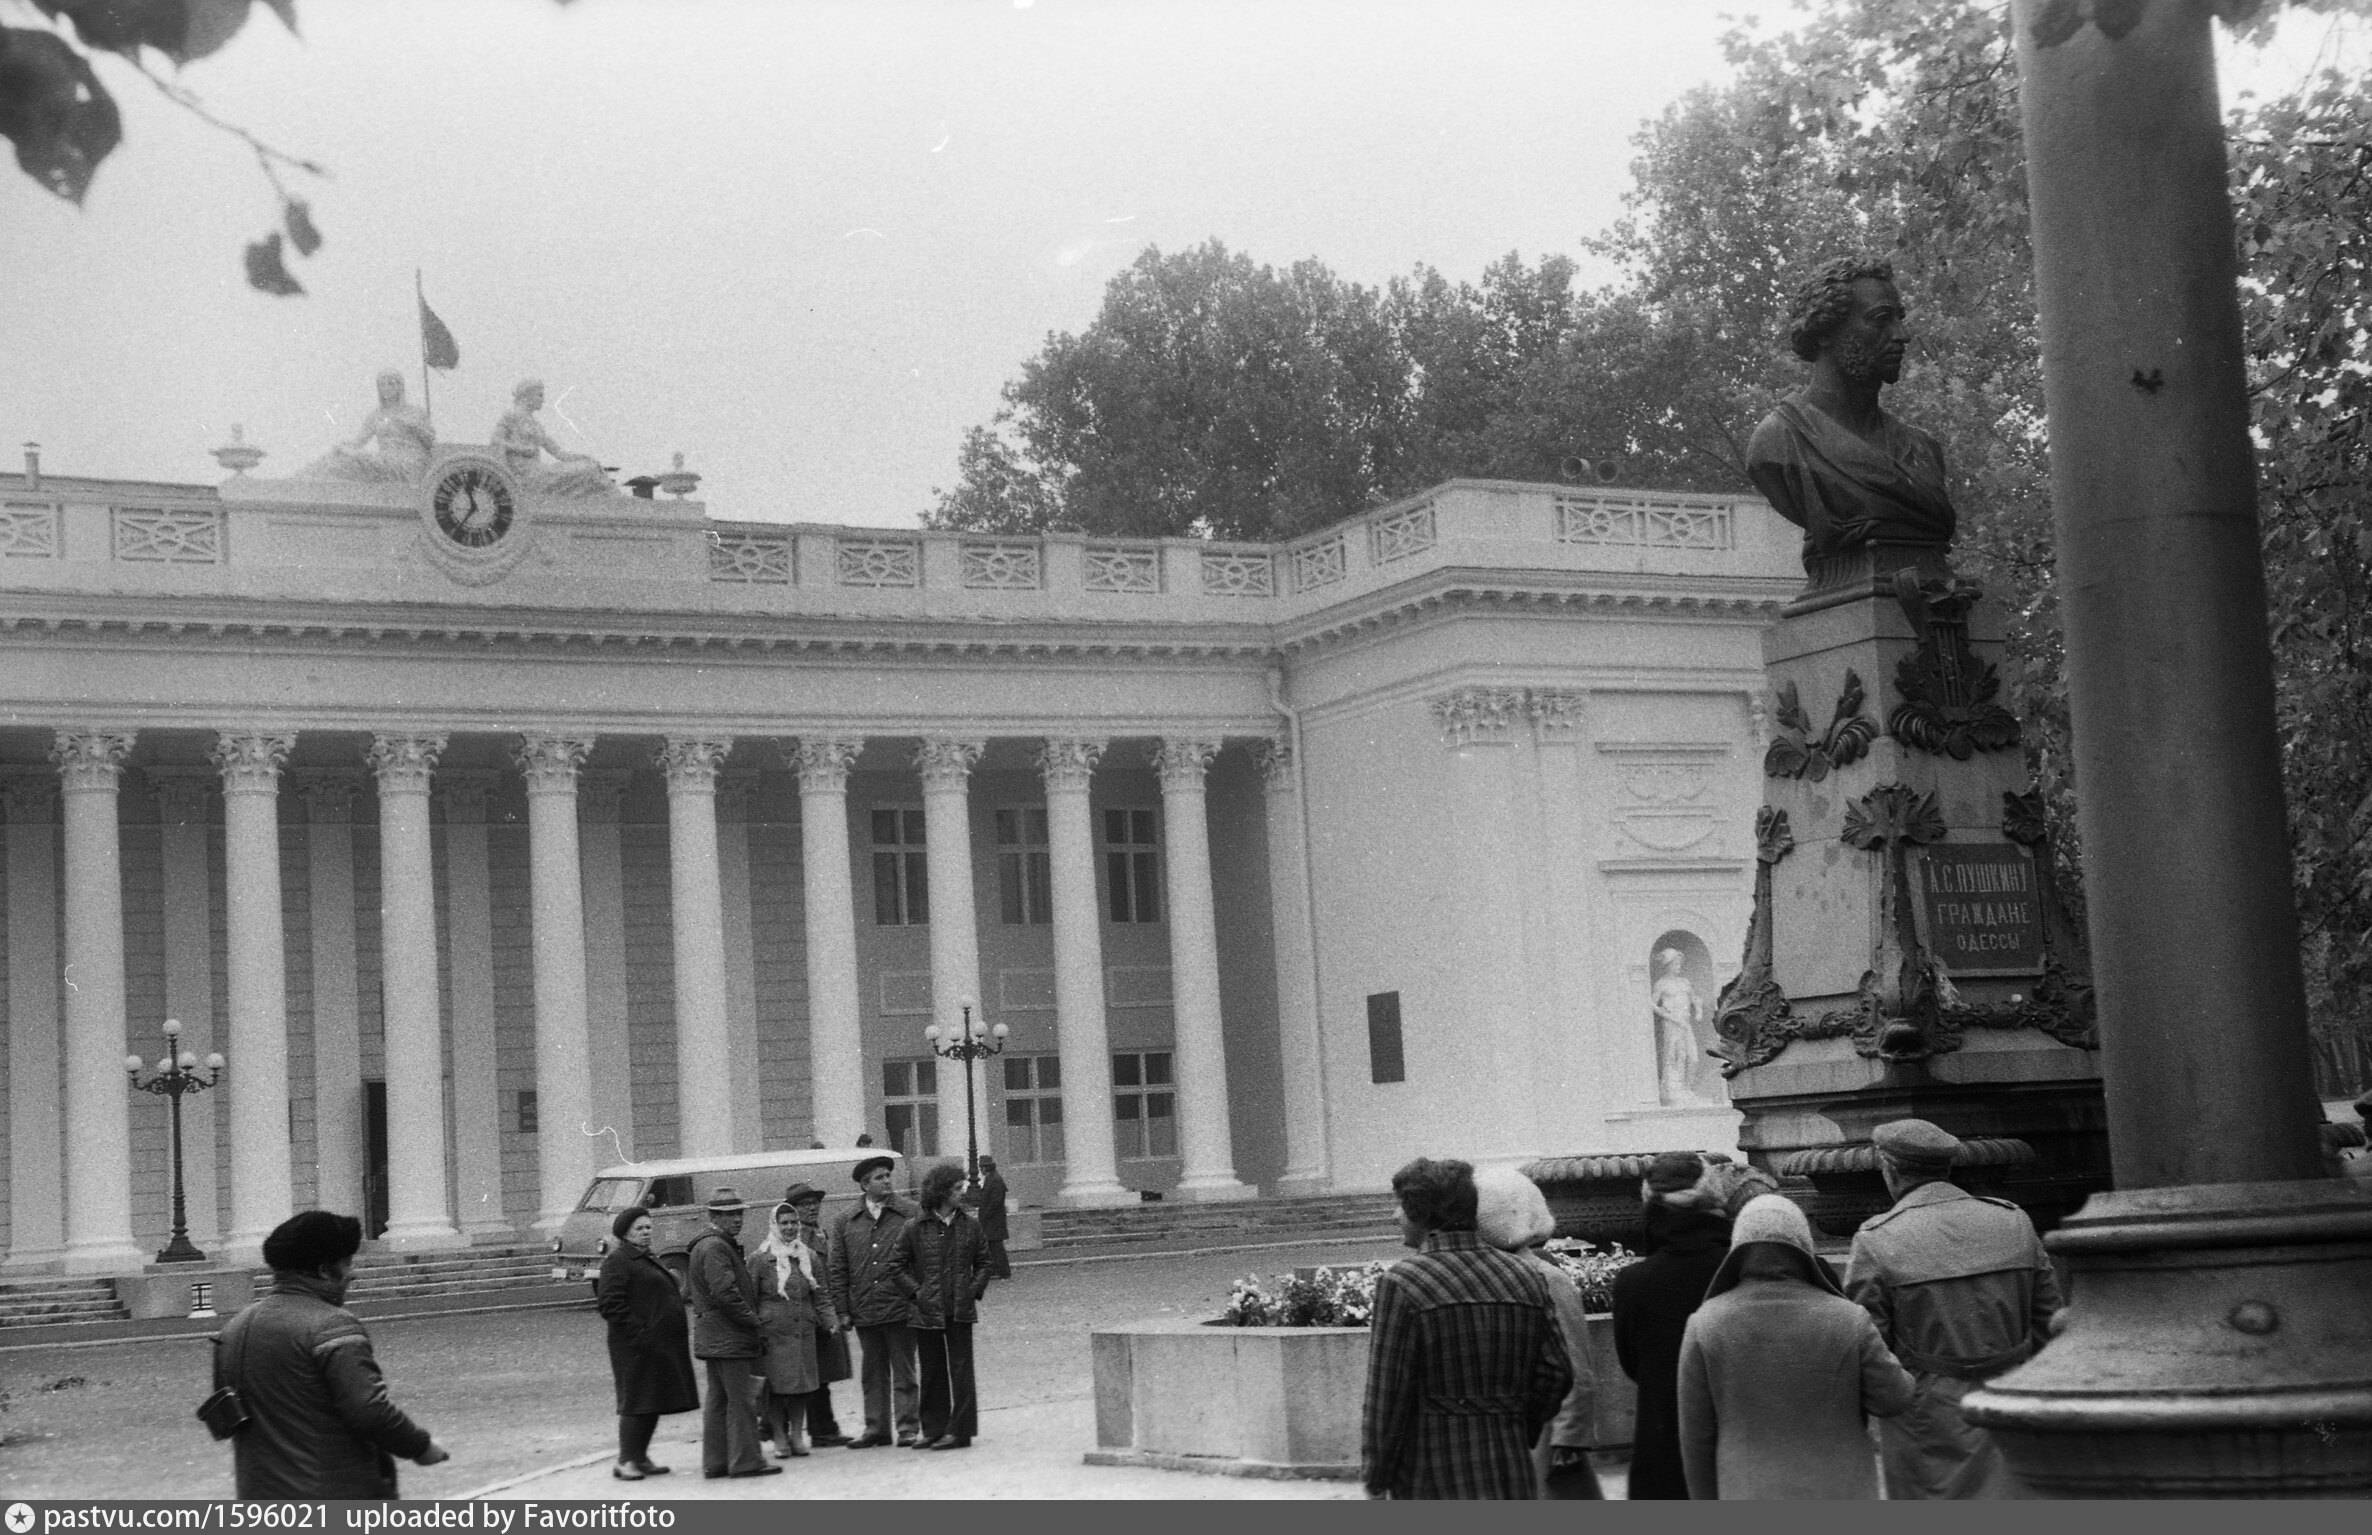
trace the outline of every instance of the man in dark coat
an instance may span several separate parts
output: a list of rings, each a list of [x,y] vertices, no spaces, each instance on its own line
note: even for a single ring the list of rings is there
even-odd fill
[[[766,1462],[762,1450],[763,1437],[753,1402],[754,1362],[763,1354],[763,1337],[757,1310],[757,1289],[743,1259],[738,1239],[746,1205],[732,1188],[717,1187],[707,1204],[711,1227],[692,1242],[688,1255],[688,1291],[693,1313],[692,1348],[706,1367],[706,1396],[703,1409],[703,1474],[709,1478],[778,1475],[783,1468]]]
[[[1538,1496],[1531,1449],[1566,1397],[1573,1377],[1545,1281],[1526,1261],[1484,1245],[1476,1232],[1477,1196],[1469,1163],[1417,1159],[1393,1175],[1404,1242],[1419,1252],[1383,1273],[1376,1286],[1362,1438],[1363,1477],[1369,1496],[1400,1499],[1483,1498],[1531,1499]]]
[[[427,1466],[446,1461],[450,1455],[389,1399],[366,1329],[342,1304],[363,1233],[358,1218],[310,1209],[280,1224],[265,1240],[261,1253],[274,1274],[270,1291],[231,1320],[216,1339],[213,1384],[235,1388],[248,1417],[234,1438],[235,1489],[240,1499],[387,1499],[397,1497],[396,1458]]]
[[[700,1409],[699,1385],[691,1360],[684,1294],[671,1273],[650,1249],[655,1224],[648,1209],[637,1205],[620,1212],[612,1222],[613,1243],[602,1259],[596,1289],[596,1309],[608,1324],[608,1341],[620,1426],[620,1454],[612,1475],[628,1481],[669,1473],[670,1468],[653,1463],[647,1452],[660,1416]]]
[[[904,1224],[891,1257],[889,1278],[908,1301],[920,1361],[920,1449],[949,1450],[967,1448],[977,1433],[977,1403],[972,1344],[978,1301],[990,1280],[988,1245],[980,1223],[962,1209],[956,1197],[964,1175],[954,1163],[943,1163],[930,1169],[920,1190],[923,1215]]]
[[[858,1335],[862,1357],[861,1373],[867,1432],[848,1443],[851,1449],[885,1446],[894,1442],[910,1446],[918,1443],[919,1425],[916,1346],[908,1301],[888,1275],[901,1228],[917,1212],[897,1200],[893,1191],[894,1159],[881,1155],[858,1163],[851,1173],[863,1192],[863,1200],[833,1223],[829,1261],[830,1286],[836,1312]]]
[[[1910,1409],[1880,1424],[1880,1449],[1888,1499],[1982,1499],[2023,1496],[1991,1435],[1965,1421],[1959,1403],[1973,1388],[2021,1364],[2044,1345],[2061,1304],[2054,1271],[2030,1218],[2011,1201],[1971,1195],[1948,1180],[1960,1141],[1926,1120],[1906,1119],[1879,1125],[1871,1134],[1894,1206],[1864,1223],[1853,1239],[1844,1291],[1872,1314],[1882,1338],[1917,1384]]]
[[[1627,1496],[1632,1500],[1684,1500],[1690,1497],[1682,1459],[1678,1391],[1678,1368],[1685,1329],[1730,1248],[1731,1224],[1706,1188],[1705,1165],[1695,1152],[1660,1153],[1650,1166],[1642,1190],[1648,1256],[1616,1272],[1612,1292],[1612,1327],[1618,1362],[1636,1384],[1636,1410]]]
[[[982,1155],[979,1160],[981,1182],[978,1191],[978,1221],[987,1245],[990,1276],[996,1279],[1011,1279],[1012,1271],[1006,1247],[1009,1232],[1007,1210],[1008,1187],[999,1170],[994,1155]]]

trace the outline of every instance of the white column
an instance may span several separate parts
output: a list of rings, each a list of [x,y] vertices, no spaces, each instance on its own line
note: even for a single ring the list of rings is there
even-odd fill
[[[859,738],[809,737],[783,745],[799,776],[814,1137],[833,1147],[852,1146],[865,1125],[864,1062],[856,946],[856,922],[846,795],[847,776],[864,747]]]
[[[64,800],[65,912],[64,1102],[65,1106],[66,1269],[71,1272],[128,1272],[137,1270],[145,1256],[131,1243],[130,1168],[123,910],[117,796],[121,765],[134,743],[132,732],[58,730],[50,759],[59,767]]]
[[[312,967],[313,1111],[316,1153],[314,1207],[358,1215],[364,1210],[367,1137],[361,1067],[352,816],[359,776],[342,770],[299,770],[294,774],[308,817],[308,933]]]
[[[388,1142],[389,1224],[383,1238],[391,1249],[416,1249],[463,1245],[448,1206],[442,1035],[429,792],[434,766],[446,743],[445,735],[375,735],[365,758],[377,775],[381,838],[382,1006]]]
[[[179,1049],[203,1059],[215,1051],[215,980],[212,959],[212,900],[209,839],[209,793],[214,775],[198,767],[150,766],[142,774],[158,806],[164,961],[165,1016],[179,1020],[183,1027]],[[211,1252],[221,1238],[216,1093],[203,1093],[184,1098],[182,1139],[187,1228],[192,1243]]]
[[[515,759],[526,781],[530,836],[535,1069],[539,1124],[537,1150],[540,1193],[536,1231],[551,1234],[573,1209],[597,1166],[610,1160],[593,1135],[584,878],[580,858],[577,795],[578,772],[594,744],[592,739],[550,735],[525,735]]]
[[[1278,739],[1263,743],[1256,754],[1264,776],[1270,899],[1287,1155],[1279,1191],[1293,1196],[1322,1193],[1331,1185],[1327,1139],[1325,1065],[1318,1034],[1312,933],[1309,926],[1303,822],[1296,767],[1289,740]]]
[[[984,741],[933,737],[924,740],[914,762],[923,788],[933,1008],[931,1020],[944,1031],[962,1028],[961,1001],[975,999],[975,1017],[981,1017],[977,928],[967,781],[984,748]],[[968,1129],[964,1063],[942,1059],[937,1068],[940,1156],[962,1161]],[[988,1131],[985,1076],[979,1063],[973,1067],[973,1093],[969,1111],[984,1138]],[[928,1048],[919,1038],[911,1046]],[[910,1041],[898,1041],[902,1053]]]
[[[731,1073],[731,1144],[751,1150],[763,1149],[762,1099],[756,1008],[755,958],[751,903],[750,840],[751,801],[759,783],[756,771],[734,770],[720,774],[717,787],[718,862],[725,984],[728,1054],[738,1067]]]
[[[1101,940],[1102,913],[1098,893],[1090,792],[1092,773],[1106,746],[1101,740],[1048,738],[1037,755],[1047,801],[1058,1050],[1061,1071],[1066,1161],[1060,1200],[1065,1206],[1096,1206],[1134,1201],[1136,1196],[1118,1181],[1110,1086],[1111,1072]]]
[[[668,786],[678,1073],[679,1156],[711,1156],[761,1149],[733,1144],[731,1107],[733,1062],[729,1040],[715,795],[717,773],[733,742],[728,738],[670,736],[657,758]]]
[[[62,1260],[65,1255],[63,1109],[60,1095],[62,1039],[59,1015],[56,778],[34,768],[0,774],[0,804],[6,811],[7,1011],[10,1246],[0,1269],[38,1268]]]
[[[480,770],[446,771],[436,777],[436,793],[444,818],[448,989],[452,1047],[449,1081],[453,1131],[452,1150],[456,1216],[461,1232],[472,1240],[508,1236],[511,1230],[505,1208],[502,1162],[502,1106],[499,1084],[494,993],[490,871],[486,798],[499,784],[499,774]]]
[[[225,1053],[231,1065],[222,1080],[232,1118],[230,1254],[242,1263],[259,1262],[262,1240],[293,1212],[288,1023],[278,801],[280,770],[296,743],[295,735],[220,731],[212,757],[221,775],[224,800],[228,1023]]]
[[[634,1114],[629,1021],[626,1000],[624,897],[619,815],[621,797],[632,777],[630,769],[581,770],[577,789],[588,995],[586,1005],[591,1101],[592,1156],[597,1168],[634,1159]]]
[[[1153,756],[1164,796],[1166,889],[1173,978],[1174,1031],[1182,1169],[1176,1196],[1191,1202],[1249,1198],[1256,1192],[1235,1178],[1225,1048],[1222,1028],[1204,775],[1220,744],[1213,740],[1165,737]]]

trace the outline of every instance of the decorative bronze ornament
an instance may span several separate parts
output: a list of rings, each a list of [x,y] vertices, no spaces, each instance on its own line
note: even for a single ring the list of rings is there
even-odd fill
[[[1756,820],[1757,857],[1753,903],[1740,971],[1720,990],[1713,1021],[1724,1078],[1774,1057],[1786,1044],[1784,1029],[1792,1018],[1789,1002],[1773,975],[1772,954],[1773,919],[1772,870],[1795,847],[1786,811],[1768,805],[1758,808]]]
[[[1879,727],[1860,712],[1866,696],[1859,674],[1849,670],[1829,727],[1816,741],[1811,738],[1812,726],[1794,681],[1782,685],[1776,695],[1775,718],[1783,733],[1770,743],[1763,761],[1766,777],[1823,780],[1832,769],[1843,767],[1865,756]]]
[[[1899,662],[1894,685],[1903,701],[1888,715],[1887,733],[1909,748],[1966,760],[1976,752],[2005,749],[2021,741],[2021,727],[2016,717],[1995,701],[2001,687],[1997,668],[1976,656],[1967,637],[1967,612],[1982,595],[1980,589],[1955,578],[1920,583],[1910,571],[1897,572],[1896,596],[1919,638],[1919,648]]]

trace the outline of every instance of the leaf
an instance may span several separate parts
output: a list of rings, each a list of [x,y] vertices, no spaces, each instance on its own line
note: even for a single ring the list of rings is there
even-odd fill
[[[301,199],[289,198],[284,201],[284,223],[290,240],[300,255],[309,257],[321,247],[322,239],[310,217],[309,204]]]
[[[56,34],[36,29],[0,28],[0,134],[15,142],[17,161],[26,174],[60,197],[80,205],[98,166],[122,139],[118,108],[85,60]]]
[[[283,262],[281,233],[274,231],[263,239],[249,244],[245,250],[245,268],[249,285],[259,291],[276,296],[302,296],[305,291],[300,283],[289,274]]]

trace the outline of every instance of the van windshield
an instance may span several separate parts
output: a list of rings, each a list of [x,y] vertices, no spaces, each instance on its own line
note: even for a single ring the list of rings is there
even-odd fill
[[[638,1205],[642,1179],[607,1178],[594,1180],[579,1209],[613,1214]]]

